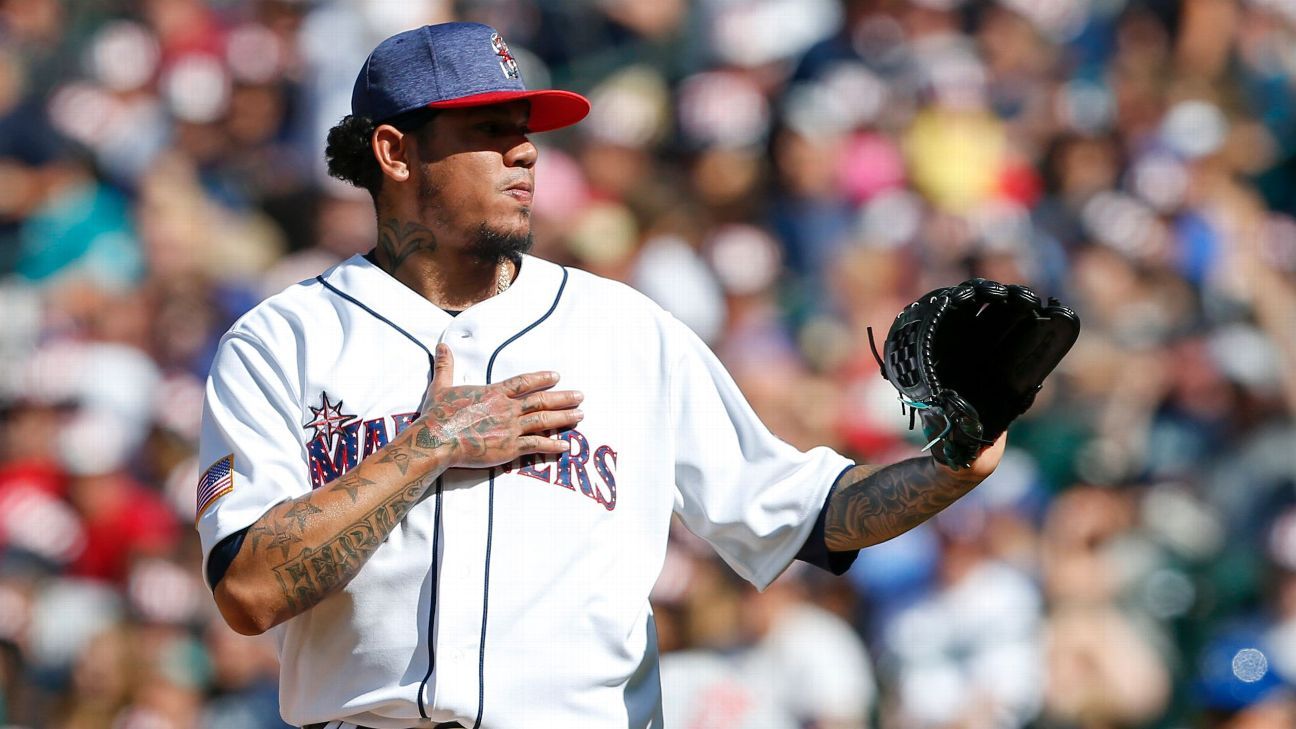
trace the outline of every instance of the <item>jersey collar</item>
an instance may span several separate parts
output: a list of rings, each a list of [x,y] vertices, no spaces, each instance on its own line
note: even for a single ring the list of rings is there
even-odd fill
[[[525,254],[514,281],[506,291],[466,309],[456,318],[412,290],[358,253],[321,275],[327,282],[430,345],[438,341],[452,322],[474,326],[484,336],[511,336],[517,324],[531,323],[553,305],[563,278],[561,266]]]

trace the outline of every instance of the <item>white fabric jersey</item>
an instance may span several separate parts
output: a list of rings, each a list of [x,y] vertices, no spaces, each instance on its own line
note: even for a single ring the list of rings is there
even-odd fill
[[[648,594],[662,566],[672,512],[712,545],[737,572],[762,589],[786,568],[810,533],[831,484],[851,463],[826,447],[802,453],[767,432],[715,357],[686,327],[628,286],[526,256],[511,288],[452,317],[358,255],[262,303],[233,326],[221,342],[207,385],[200,451],[202,465],[232,463],[231,482],[215,467],[199,483],[209,502],[197,521],[205,556],[224,538],[249,526],[274,505],[325,484],[386,443],[411,422],[430,379],[430,349],[445,340],[454,351],[456,384],[486,384],[538,369],[560,372],[559,388],[582,391],[585,417],[576,429],[559,434],[572,443],[571,453],[543,460],[527,459],[496,469],[452,469],[403,520],[344,589],[275,629],[280,645],[282,714],[295,725],[341,719],[380,729],[427,727],[454,720],[466,727],[645,727],[662,725],[657,652]]]

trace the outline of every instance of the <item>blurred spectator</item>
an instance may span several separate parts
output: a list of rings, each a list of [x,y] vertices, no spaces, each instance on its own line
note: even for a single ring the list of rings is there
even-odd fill
[[[1160,715],[1169,703],[1170,672],[1152,639],[1156,629],[1121,608],[1119,598],[1149,577],[1138,568],[1148,569],[1130,532],[1134,519],[1130,502],[1118,494],[1080,487],[1061,496],[1052,508],[1043,535],[1043,566],[1047,575],[1046,594],[1051,604],[1046,633],[1048,686],[1045,701],[1045,715],[1082,727],[1140,726]]]
[[[69,567],[69,574],[124,584],[132,561],[143,556],[169,554],[176,544],[178,525],[174,513],[157,495],[125,472],[126,447],[112,422],[103,417],[87,416],[68,426],[62,435],[63,465],[69,476],[67,499],[79,516],[85,532],[85,547]]]
[[[861,729],[869,724],[875,701],[875,688],[871,662],[861,641],[844,620],[809,602],[805,587],[797,573],[804,571],[794,566],[763,593],[748,590],[741,615],[750,646],[739,660],[744,685],[773,701],[799,723],[824,729]]]
[[[202,724],[207,729],[280,729],[286,726],[279,717],[277,684],[278,672],[277,657],[272,643],[264,639],[241,636],[220,621],[212,621],[206,629],[205,642],[212,665],[212,679],[210,693]]]
[[[942,727],[963,723],[967,726],[1021,726],[1038,712],[1042,701],[1044,673],[1038,637],[1043,616],[1040,596],[1024,574],[987,554],[986,533],[975,527],[973,533],[944,533],[941,568],[937,588],[894,616],[885,635],[886,649],[895,656],[898,701],[885,721],[899,726]]]

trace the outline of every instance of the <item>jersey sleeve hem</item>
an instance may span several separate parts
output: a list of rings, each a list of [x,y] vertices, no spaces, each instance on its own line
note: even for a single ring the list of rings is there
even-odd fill
[[[232,457],[230,488],[209,498],[193,523],[202,541],[202,574],[207,577],[213,551],[227,538],[250,527],[270,509],[306,489],[293,478],[302,445],[292,435],[296,421],[293,408],[299,400],[297,386],[262,337],[240,321],[222,339],[206,385],[202,433],[200,437],[200,463],[220,457]]]
[[[221,546],[230,547],[226,543],[239,534],[244,533],[271,509],[287,500],[286,498],[280,501],[266,505],[262,511],[243,523],[243,519],[234,521],[227,518],[219,524],[212,538],[214,543],[211,549],[203,549],[202,554],[202,573],[209,583],[209,588],[214,591],[219,579],[212,581],[213,570],[219,568],[221,577],[237,555],[243,541],[238,539],[238,545],[233,547],[232,553],[228,554],[228,560],[223,566],[211,564],[213,556]]]
[[[819,520],[823,518],[824,512],[823,506],[827,501],[827,496],[844,473],[855,465],[833,451],[831,455],[842,461],[836,477],[831,480],[825,479],[819,481],[820,488],[808,489],[807,497],[801,505],[801,513],[808,515],[814,512],[818,515],[815,520],[805,519],[801,525],[797,527],[798,535],[789,541],[791,545],[796,545],[796,551],[772,550],[768,560],[749,575],[744,575],[759,591],[763,591],[789,567],[809,539]],[[824,446],[817,450],[832,451]]]
[[[245,527],[219,541],[210,551],[204,572],[209,589],[214,592],[217,586],[240,551],[249,527]]]
[[[794,559],[810,564],[838,576],[845,574],[857,558],[859,550],[832,551],[827,548],[825,537],[827,512],[838,485],[844,476],[858,465],[853,463],[844,468],[832,483],[824,500],[818,517],[809,535]]]

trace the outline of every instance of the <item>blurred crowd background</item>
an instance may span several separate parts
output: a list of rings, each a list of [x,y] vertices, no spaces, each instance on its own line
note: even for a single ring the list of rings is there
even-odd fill
[[[262,298],[372,245],[375,233],[369,197],[324,176],[324,132],[347,112],[352,81],[368,50],[386,35],[424,23],[458,19],[486,21],[502,31],[532,87],[569,87],[593,98],[593,116],[573,129],[542,136],[534,219],[539,255],[632,283],[675,313],[714,346],[772,430],[801,447],[827,443],[865,463],[915,456],[920,445],[867,348],[866,326],[885,329],[900,308],[925,290],[977,275],[1027,283],[1079,310],[1085,331],[1030,413],[1014,426],[1001,470],[947,513],[902,538],[864,552],[844,579],[796,565],[763,595],[740,582],[694,537],[678,529],[655,594],[668,727],[703,728],[1067,729],[1296,728],[1296,2],[1282,0],[0,0],[0,726],[60,729],[253,729],[279,727],[273,640],[238,636],[223,625],[200,578],[194,515],[195,448],[204,377],[216,342],[232,321]]]

